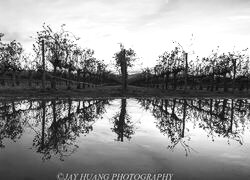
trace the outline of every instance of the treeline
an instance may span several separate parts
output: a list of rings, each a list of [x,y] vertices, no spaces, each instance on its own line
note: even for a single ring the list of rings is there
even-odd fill
[[[107,70],[107,65],[101,60],[94,57],[94,50],[80,47],[76,42],[80,39],[70,32],[65,30],[65,25],[62,25],[59,31],[52,30],[50,26],[43,25],[42,30],[38,32],[34,38],[35,42],[33,45],[33,54],[29,55],[25,54],[22,45],[18,41],[5,42],[1,41],[4,34],[0,33],[0,72],[1,78],[0,80],[2,85],[10,84],[13,86],[19,85],[25,81],[26,81],[28,86],[32,86],[32,81],[39,80],[39,84],[41,85],[41,80],[49,81],[50,87],[56,89],[57,82],[65,82],[66,87],[70,89],[72,84],[76,84],[77,88],[85,87],[88,83],[95,84],[115,83],[115,75]],[[9,82],[11,78],[11,83]]]
[[[219,50],[213,51],[209,57],[192,59],[188,57],[188,53],[185,52],[181,46],[176,46],[173,51],[167,52],[167,51],[160,55],[156,66],[152,68],[148,68],[144,69],[142,73],[133,80],[132,84],[142,86],[154,87],[158,88],[167,89],[174,89],[172,90],[181,89],[191,89],[212,91],[216,91],[220,90],[225,92],[238,90],[241,91],[249,89],[249,78],[250,74],[249,65],[249,56],[247,53],[247,49],[240,51],[236,51],[225,53],[219,53]]]

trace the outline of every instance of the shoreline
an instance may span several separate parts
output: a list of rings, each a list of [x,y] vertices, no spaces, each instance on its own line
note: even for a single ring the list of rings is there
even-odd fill
[[[181,98],[235,98],[239,99],[246,98],[250,98],[250,93],[246,92],[234,92],[236,93],[228,92],[227,93],[221,92],[213,92],[194,90],[189,90],[185,92],[184,90],[167,90],[167,91],[159,89],[151,88],[138,87],[134,86],[129,86],[126,93],[122,93],[121,86],[106,86],[102,87],[83,89],[76,89],[68,90],[64,89],[52,90],[47,90],[43,91],[39,89],[12,89],[14,88],[6,89],[0,89],[0,100],[9,99],[63,99],[67,98],[76,99],[91,99],[126,98]]]

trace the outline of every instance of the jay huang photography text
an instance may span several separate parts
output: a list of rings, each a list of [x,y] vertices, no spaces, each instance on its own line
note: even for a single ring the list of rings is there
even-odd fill
[[[173,180],[174,173],[156,173],[155,174],[149,173],[58,173],[57,178],[57,180]]]

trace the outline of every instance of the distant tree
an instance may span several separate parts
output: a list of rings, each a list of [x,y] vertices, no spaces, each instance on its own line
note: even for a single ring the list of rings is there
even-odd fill
[[[115,61],[115,65],[117,69],[118,69],[122,76],[123,88],[124,92],[127,88],[127,75],[128,77],[127,69],[128,67],[132,67],[133,65],[133,63],[136,59],[136,54],[134,50],[130,48],[126,50],[122,44],[120,44],[120,51],[114,54]]]
[[[2,37],[5,35],[2,33],[0,33],[0,66],[1,70],[0,68],[1,72],[1,74],[4,70],[3,71],[4,65],[4,61],[3,63],[4,59],[4,55],[5,45],[2,41]]]
[[[176,89],[177,85],[177,74],[185,69],[185,66],[183,56],[183,51],[181,47],[177,46],[170,52],[165,52],[161,55],[160,55],[158,60],[158,64],[161,68],[161,70],[165,77],[165,85],[167,89],[168,87],[168,85],[169,77],[171,73],[173,74],[173,78],[174,84],[173,88]]]
[[[148,84],[152,82],[151,80],[152,76],[152,70],[150,68],[146,68],[142,70],[142,78],[143,78],[145,83]]]
[[[76,69],[77,73],[77,77],[78,81],[80,80],[80,76],[82,73],[83,77],[83,80],[86,81],[86,78],[91,75],[90,74],[94,72],[96,64],[96,59],[94,57],[94,50],[86,48],[87,49],[83,49],[79,48],[75,53],[77,57]],[[78,83],[78,87],[79,89],[79,85]]]
[[[0,41],[2,41],[2,37],[5,35],[2,33],[0,33]]]
[[[209,71],[210,81],[210,86],[211,86],[210,90],[213,91],[214,91],[215,84],[216,68],[218,60],[218,49],[214,51],[215,50],[213,50],[211,55],[209,57],[205,58],[203,58],[204,63],[206,63],[206,67],[205,68],[208,73]]]
[[[39,65],[39,63],[35,60],[38,60],[34,57],[31,56],[33,55],[23,54],[21,58],[21,59],[23,63],[21,67],[22,69],[23,70],[28,72],[28,85],[31,87],[33,76],[33,71],[37,70]]]
[[[1,41],[1,56],[0,54],[1,60],[1,68],[2,72],[11,71],[12,73],[12,85],[15,86],[16,84],[16,73],[19,69],[20,71],[20,60],[23,49],[21,44],[15,40],[14,40],[9,43],[2,43]],[[1,34],[1,38],[3,35],[4,34]]]
[[[231,71],[231,67],[233,66],[230,66],[230,58],[225,54],[223,54],[219,56],[218,59],[217,65],[216,68],[216,73],[217,75],[221,75],[223,77],[224,85],[224,92],[228,91],[227,90],[227,75],[229,75]]]
[[[69,32],[64,29],[65,24],[62,25],[60,31],[58,32],[53,31],[50,26],[44,24],[43,26],[43,30],[37,32],[36,43],[34,47],[35,52],[41,53],[41,51],[39,51],[41,43],[41,40],[44,40],[45,48],[46,53],[45,51],[46,56],[49,61],[53,66],[53,75],[56,76],[57,68],[61,68],[65,66],[71,70],[71,66],[66,64],[70,62],[69,61],[68,58],[73,51],[72,49],[75,45],[75,41],[79,39],[80,38],[77,38]],[[52,88],[56,89],[55,78],[54,76],[52,84]]]
[[[97,68],[96,72],[98,77],[97,76],[99,83],[103,83],[103,81],[105,77],[105,75],[106,77],[108,73],[107,69],[107,65],[103,62],[105,61],[97,60],[97,61],[96,65],[97,63]]]
[[[239,75],[241,75],[247,78],[247,83],[248,83],[249,67],[249,57],[246,53],[246,51],[249,49],[243,49],[245,50],[234,52],[236,51],[230,52],[229,52],[227,56],[229,61],[230,61],[231,70],[231,74],[233,82],[233,91],[235,90],[236,86],[236,77]],[[248,86],[248,84],[246,85]]]
[[[71,72],[76,70],[77,57],[79,53],[78,48],[76,44],[69,44],[67,48],[66,46],[65,52],[66,50],[66,55],[65,60],[63,64],[63,67],[68,70],[68,80],[69,78],[68,85],[68,89],[71,89],[71,82],[70,80],[71,76]]]

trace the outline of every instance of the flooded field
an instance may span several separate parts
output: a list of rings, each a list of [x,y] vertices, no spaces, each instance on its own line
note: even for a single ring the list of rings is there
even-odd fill
[[[57,179],[58,173],[107,173],[174,173],[173,179],[248,179],[250,175],[250,99],[134,99],[109,99],[75,100],[66,99],[62,100],[36,100],[0,101],[0,179],[36,180],[41,179]],[[63,179],[71,179],[64,177]]]

